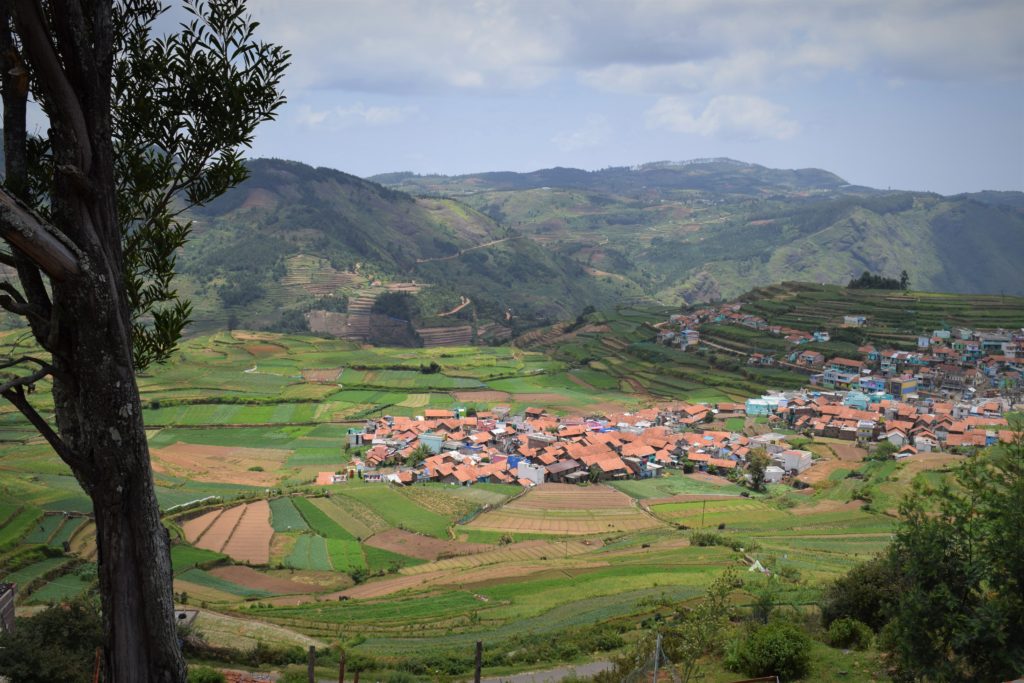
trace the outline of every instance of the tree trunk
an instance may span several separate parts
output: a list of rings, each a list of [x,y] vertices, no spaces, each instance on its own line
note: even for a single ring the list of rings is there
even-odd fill
[[[145,681],[175,683],[185,680],[185,664],[181,654],[174,617],[169,537],[160,519],[132,356],[130,316],[119,265],[120,243],[104,242],[86,245],[83,273],[53,287],[54,320],[58,328],[53,392],[58,430],[67,450],[65,458],[92,501],[97,525],[98,567],[107,646],[104,661],[105,680],[118,683]],[[94,225],[95,234],[117,234],[110,183],[88,203],[74,193],[64,194],[69,200],[63,209],[77,214],[76,223]],[[94,165],[96,171],[108,156],[99,148]],[[104,178],[93,176],[97,186]]]

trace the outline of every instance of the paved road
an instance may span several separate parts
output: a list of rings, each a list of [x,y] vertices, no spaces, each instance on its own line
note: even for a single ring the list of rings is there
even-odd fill
[[[581,676],[591,676],[612,668],[612,663],[607,661],[599,661],[583,664],[566,666],[543,671],[521,673],[496,677],[486,677],[482,679],[482,683],[556,683],[572,673]]]

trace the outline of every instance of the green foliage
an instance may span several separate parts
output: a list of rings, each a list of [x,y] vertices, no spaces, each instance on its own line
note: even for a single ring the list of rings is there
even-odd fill
[[[168,360],[190,316],[192,306],[172,287],[177,253],[190,236],[191,221],[181,218],[182,202],[188,207],[204,205],[247,177],[240,150],[251,145],[255,126],[272,118],[284,101],[279,85],[290,56],[285,49],[253,40],[254,25],[242,0],[223,0],[185,4],[192,17],[176,32],[154,38],[153,25],[163,10],[158,3],[133,2],[115,4],[114,33],[118,42],[113,72],[113,112],[118,207],[128,299],[132,310],[134,358],[137,368]]]
[[[850,289],[905,289],[909,279],[904,270],[900,279],[887,278],[864,271],[859,278],[850,280],[847,286]]]
[[[763,676],[776,675],[783,681],[791,681],[801,678],[809,671],[811,639],[798,625],[787,621],[776,620],[761,626],[730,644],[725,660],[726,665],[729,669],[751,676]]]
[[[690,541],[691,545],[700,547],[719,546],[728,547],[735,551],[752,551],[756,550],[760,547],[756,540],[750,539],[745,540],[712,531],[705,531],[697,530],[690,533]]]
[[[189,667],[187,681],[189,683],[225,683],[225,675],[218,670],[205,666],[198,665]]]
[[[81,600],[70,604],[46,609],[31,617],[17,617],[14,631],[0,631],[0,671],[15,683],[51,683],[56,680],[70,683],[87,683],[91,680],[96,648],[103,644],[103,635],[100,615],[94,606]]]
[[[770,465],[770,460],[767,454],[763,448],[751,449],[748,459],[748,471],[750,478],[750,485],[753,490],[758,492],[762,492],[766,490],[765,479],[766,468]]]
[[[909,676],[939,681],[1008,680],[1019,674],[1024,654],[1024,552],[1024,434],[1018,431],[1014,442],[1001,451],[965,462],[955,475],[956,485],[929,491],[919,484],[900,508],[901,520],[892,549],[895,574],[899,577],[888,641],[898,667]],[[926,495],[938,502],[938,515],[925,505]]]
[[[729,600],[731,593],[741,583],[732,571],[726,571],[713,582],[700,602],[684,610],[678,620],[665,634],[663,647],[666,654],[679,668],[682,683],[686,683],[700,677],[700,660],[719,647],[721,638],[735,610]]]
[[[874,634],[869,626],[855,619],[845,617],[833,621],[829,627],[827,635],[827,641],[831,646],[861,650],[869,648],[872,642]]]
[[[894,444],[887,440],[884,440],[879,443],[872,452],[870,457],[874,459],[883,460],[891,459],[899,449]]]
[[[875,631],[881,630],[889,618],[889,606],[897,599],[899,580],[898,571],[890,555],[885,554],[855,567],[843,576],[837,579],[824,590],[821,600],[822,617],[826,627],[838,619],[852,619],[866,624]]]

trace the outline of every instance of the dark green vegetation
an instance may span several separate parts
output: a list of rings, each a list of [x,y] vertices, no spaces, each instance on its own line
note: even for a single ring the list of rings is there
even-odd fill
[[[694,402],[717,402],[738,400],[773,389],[802,387],[807,381],[806,376],[784,369],[749,367],[742,360],[723,354],[688,351],[657,344],[654,324],[664,322],[674,310],[665,306],[631,305],[588,314],[582,326],[561,324],[531,332],[517,340],[516,344],[529,349],[544,350],[569,366],[569,374],[577,384],[603,394],[614,389],[646,396],[649,400],[678,398]]]
[[[988,459],[975,459],[956,471],[955,486],[926,492],[922,484],[900,507],[901,519],[894,542],[880,558],[853,571],[828,592],[825,616],[856,618],[876,627],[880,623],[883,645],[892,652],[899,680],[974,681],[1004,680],[1019,675],[1024,655],[1024,643],[1019,636],[1024,632],[1024,560],[1020,559],[1024,544],[1024,433],[1018,433],[1017,441],[993,452]],[[875,580],[882,579],[889,588],[881,589]]]
[[[724,159],[682,164],[664,163],[587,172],[571,169],[552,169],[525,174],[494,173],[449,177],[390,174],[374,179],[412,193],[453,196],[583,265],[598,279],[638,284],[647,295],[669,303],[732,297],[755,286],[796,279],[843,284],[866,269],[897,280],[904,268],[915,287],[943,291],[1024,293],[1014,265],[1024,249],[1019,192],[948,197],[925,193],[885,192],[846,185],[840,178],[820,170],[781,171]]]
[[[55,681],[65,681],[69,683],[87,683],[91,681],[96,649],[104,642],[100,615],[95,605],[82,601],[73,601],[64,606],[48,608],[31,618],[17,618],[14,632],[0,631],[0,671],[12,681],[19,683],[51,683]]]
[[[915,350],[918,334],[930,335],[932,331],[960,326],[971,328],[1017,328],[1024,325],[1024,298],[1004,295],[964,295],[932,292],[853,289],[835,286],[787,282],[751,291],[739,298],[743,305],[742,311],[764,317],[770,323],[811,332],[824,329],[832,331],[832,340],[824,344],[810,344],[799,348],[820,350],[827,355],[841,355],[857,359],[857,347],[864,343]],[[743,327],[705,325],[701,336],[743,351],[775,351],[789,347],[783,339]],[[863,315],[868,319],[863,327],[842,329],[845,315]]]
[[[529,174],[500,173],[447,178],[389,174],[367,181],[337,171],[278,160],[250,161],[250,179],[194,214],[193,240],[181,256],[179,287],[195,303],[195,330],[206,331],[231,326],[297,331],[306,329],[305,311],[360,312],[391,283],[409,283],[417,304],[395,317],[419,327],[472,326],[481,339],[503,334],[574,316],[590,304],[605,308],[624,301],[691,303],[735,296],[753,287],[796,279],[843,284],[867,270],[898,280],[903,269],[916,288],[966,292],[1024,293],[1015,265],[1024,251],[1024,223],[1016,193],[950,197],[849,186],[832,174],[818,170],[781,171],[724,160],[683,165],[657,164],[592,172],[558,168]],[[388,338],[410,344],[419,343],[414,335]]]

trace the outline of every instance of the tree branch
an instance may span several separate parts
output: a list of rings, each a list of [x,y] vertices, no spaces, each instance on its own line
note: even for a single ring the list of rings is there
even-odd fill
[[[0,393],[21,412],[51,446],[61,459],[76,471],[82,471],[86,464],[84,460],[72,452],[61,438],[28,401],[25,395],[23,386],[16,386],[4,390]]]
[[[75,136],[79,157],[79,165],[86,173],[92,166],[92,147],[83,110],[58,56],[38,0],[13,0],[15,19],[19,34],[23,37],[24,48],[46,95],[49,105],[47,113],[51,119],[60,119]]]
[[[0,252],[0,264],[2,264],[12,268],[17,268],[17,262],[12,254],[9,254],[5,252]]]
[[[4,189],[0,189],[0,235],[23,252],[29,259],[54,280],[63,281],[80,273],[79,258],[59,239],[55,235],[43,220],[19,200]]]

